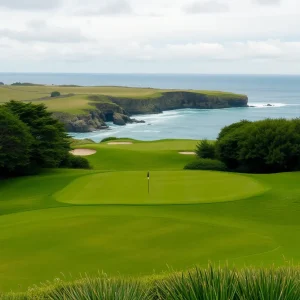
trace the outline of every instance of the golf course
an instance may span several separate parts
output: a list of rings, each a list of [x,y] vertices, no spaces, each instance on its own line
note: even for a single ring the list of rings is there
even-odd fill
[[[29,286],[59,277],[75,278],[84,273],[93,275],[103,271],[112,276],[118,275],[137,277],[144,277],[177,271],[184,271],[197,266],[207,266],[208,262],[240,268],[247,266],[278,266],[300,262],[300,217],[300,172],[255,175],[209,171],[189,171],[182,168],[194,159],[193,153],[187,155],[179,152],[194,152],[198,140],[167,140],[144,142],[129,139],[101,143],[79,144],[74,148],[94,150],[92,155],[86,156],[92,166],[92,170],[58,169],[44,170],[40,175],[0,180],[0,292],[27,290]],[[150,171],[149,192],[147,175]]]

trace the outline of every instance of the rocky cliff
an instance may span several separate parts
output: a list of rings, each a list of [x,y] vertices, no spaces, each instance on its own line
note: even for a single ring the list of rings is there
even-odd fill
[[[138,114],[161,113],[161,111],[185,108],[206,109],[215,109],[235,107],[247,107],[248,101],[247,96],[226,93],[206,94],[191,92],[185,92],[166,92],[154,98],[137,99],[109,97],[110,100],[120,106],[129,114]]]
[[[160,113],[164,111],[184,108],[205,109],[216,109],[236,107],[247,107],[248,101],[247,96],[228,93],[215,92],[205,93],[200,93],[185,91],[171,91],[158,94],[148,98],[133,98],[117,97],[98,95],[93,95],[88,97],[91,102],[90,104],[95,107],[93,110],[87,110],[86,114],[76,115],[60,112],[53,113],[55,117],[65,124],[67,131],[72,132],[88,132],[101,129],[108,129],[106,122],[112,122],[117,125],[126,125],[126,123],[143,122],[129,117],[132,115],[143,114]]]

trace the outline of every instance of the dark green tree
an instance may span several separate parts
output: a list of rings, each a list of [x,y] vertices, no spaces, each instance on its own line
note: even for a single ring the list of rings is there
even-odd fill
[[[204,139],[197,144],[196,149],[196,153],[199,158],[203,158],[214,159],[215,157],[215,146],[212,142],[211,144],[207,139]]]
[[[63,124],[53,118],[51,113],[47,111],[45,104],[35,104],[16,101],[11,101],[3,105],[28,126],[31,134],[33,138],[33,142],[31,148],[31,162],[32,166],[37,166],[41,168],[50,168],[59,166],[62,160],[69,154],[70,148],[69,140],[64,128]]]
[[[51,97],[59,97],[61,95],[60,92],[56,91],[55,91],[51,93]]]
[[[250,121],[246,120],[241,120],[241,121],[234,123],[228,126],[226,126],[221,130],[219,134],[218,139],[220,139],[231,132],[232,132],[237,129],[243,127],[243,126],[248,124],[251,123]]]
[[[28,167],[30,163],[31,151],[31,147],[33,142],[33,138],[30,133],[30,129],[21,121],[14,115],[9,111],[3,107],[0,107],[0,176],[5,176],[16,173],[21,172],[21,170]]]
[[[269,119],[264,121],[250,122],[246,123],[242,126],[238,126],[224,134],[219,136],[216,146],[218,158],[226,164],[229,168],[243,171],[259,173],[265,173],[300,170],[300,120]]]

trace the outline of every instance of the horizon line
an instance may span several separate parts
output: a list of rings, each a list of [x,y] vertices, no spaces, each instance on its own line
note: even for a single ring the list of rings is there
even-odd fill
[[[143,72],[115,72],[117,73],[111,72],[99,72],[101,73],[94,72],[88,73],[90,72],[29,72],[4,72],[0,71],[0,74],[11,74],[9,75],[18,74],[56,74],[69,75],[73,74],[74,75],[175,75],[173,76],[180,75],[191,75],[212,76],[300,76],[300,73],[157,73],[153,72],[147,73]]]

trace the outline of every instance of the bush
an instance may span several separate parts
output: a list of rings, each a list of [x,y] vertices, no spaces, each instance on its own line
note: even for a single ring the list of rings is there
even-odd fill
[[[229,131],[227,126],[221,131],[216,146],[216,150],[218,158],[227,165],[228,168],[235,170],[253,173],[270,173],[300,170],[300,119],[293,120],[277,119],[268,119],[263,121],[252,122],[244,121],[232,125]]]
[[[226,165],[222,162],[218,160],[209,159],[205,159],[201,158],[193,161],[187,164],[184,168],[184,169],[189,170],[203,170],[222,171],[226,171],[227,169]]]
[[[175,300],[206,299],[250,300],[277,299],[293,300],[300,299],[299,268],[287,268],[251,269],[249,268],[238,271],[227,267],[222,268],[210,267],[207,269],[201,269],[197,268],[186,273],[172,274],[167,279],[157,281],[156,286],[156,299],[171,299]]]
[[[51,93],[51,97],[57,97],[61,96],[60,92],[56,91],[55,91]]]
[[[57,300],[66,299],[70,300],[93,299],[99,299],[106,300],[110,299],[125,300],[192,300],[200,299],[205,300],[280,300],[296,300],[300,299],[300,282],[299,280],[300,270],[299,266],[271,267],[258,269],[250,268],[246,268],[238,270],[227,266],[221,267],[208,266],[207,268],[201,268],[197,267],[190,271],[173,273],[166,275],[154,275],[153,278],[145,279],[110,278],[104,274],[100,274],[96,277],[90,277],[86,275],[76,280],[68,281],[64,279],[57,278],[53,281],[37,286],[30,287],[27,292],[21,293],[16,293],[0,294],[0,299],[11,300],[27,300],[48,299]]]
[[[208,142],[208,140],[204,139],[197,144],[196,151],[195,151],[197,155],[199,158],[203,158],[214,159],[215,157],[215,145],[212,143]]]
[[[117,140],[119,138],[115,137],[109,137],[102,139],[101,142],[102,143],[114,140]]]
[[[86,158],[79,156],[75,156],[71,154],[69,154],[61,163],[60,167],[64,168],[79,169],[91,169],[90,163],[89,162]]]

